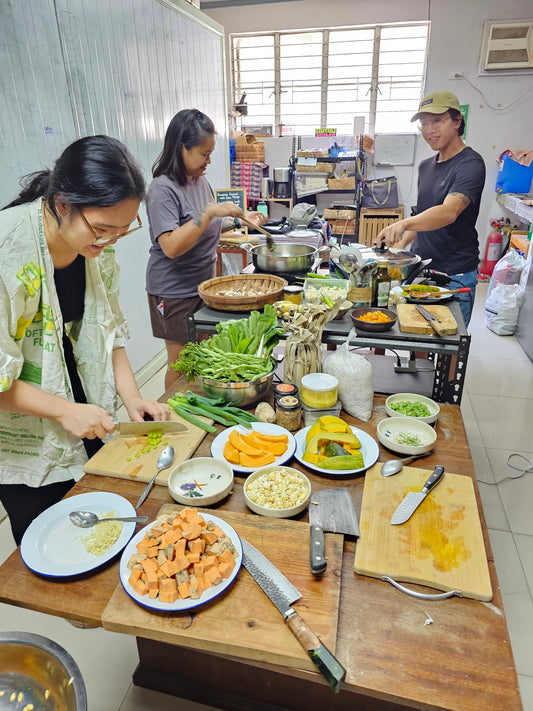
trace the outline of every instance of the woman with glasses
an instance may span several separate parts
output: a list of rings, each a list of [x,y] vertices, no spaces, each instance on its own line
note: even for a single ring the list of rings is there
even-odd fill
[[[420,130],[425,141],[437,154],[423,161],[419,166],[418,195],[415,215],[394,223],[380,232],[376,240],[385,240],[387,245],[403,248],[412,243],[412,250],[423,259],[431,258],[431,268],[451,276],[449,288],[471,287],[472,293],[460,295],[460,304],[465,323],[469,323],[474,300],[479,260],[479,243],[475,226],[479,211],[481,196],[485,180],[485,165],[482,157],[462,141],[465,125],[457,97],[448,91],[437,91],[423,98],[412,121],[418,120]]]
[[[168,364],[174,363],[187,341],[187,314],[193,314],[205,305],[198,293],[198,284],[215,276],[216,250],[222,230],[231,229],[235,219],[243,216],[242,210],[232,203],[215,203],[213,191],[205,175],[215,144],[216,130],[210,118],[197,109],[185,109],[174,115],[167,129],[163,149],[153,167],[153,178],[146,199],[151,241],[146,281],[153,336],[165,340]],[[267,218],[257,212],[247,212],[246,217],[260,226]],[[164,384],[167,388],[175,381],[176,373],[168,368]]]
[[[118,304],[119,271],[112,245],[121,237],[139,227],[138,208],[145,191],[144,176],[123,144],[107,135],[82,138],[67,147],[52,169],[25,176],[19,196],[0,211],[0,371],[0,499],[9,515],[15,542],[19,544],[26,528],[38,514],[61,499],[83,473],[83,466],[102,444],[102,439],[115,429],[117,392],[132,420],[142,421],[146,414],[155,420],[168,419],[168,410],[157,401],[142,399],[124,348],[128,327]]]

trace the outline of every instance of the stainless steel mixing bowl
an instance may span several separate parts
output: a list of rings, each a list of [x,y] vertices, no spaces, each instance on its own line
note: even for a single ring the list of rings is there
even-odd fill
[[[227,403],[228,402],[238,407],[246,407],[255,403],[267,396],[271,388],[274,372],[273,370],[270,374],[253,381],[236,383],[216,381],[198,376],[202,388],[208,397],[217,398],[223,397]]]
[[[87,711],[87,698],[85,686],[81,673],[75,661],[64,648],[44,636],[22,632],[0,632],[0,691],[4,692],[0,697],[0,711],[29,707],[36,711]]]

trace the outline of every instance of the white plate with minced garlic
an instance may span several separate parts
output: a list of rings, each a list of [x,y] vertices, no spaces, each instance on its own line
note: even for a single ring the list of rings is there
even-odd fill
[[[54,577],[64,577],[78,575],[99,567],[119,553],[126,545],[135,531],[136,524],[132,522],[105,522],[86,529],[75,526],[69,519],[69,513],[78,510],[94,512],[101,518],[108,516],[126,517],[135,516],[136,512],[131,503],[122,496],[108,492],[89,492],[64,499],[47,509],[34,519],[24,534],[20,548],[21,557],[26,565],[33,571],[42,575]]]

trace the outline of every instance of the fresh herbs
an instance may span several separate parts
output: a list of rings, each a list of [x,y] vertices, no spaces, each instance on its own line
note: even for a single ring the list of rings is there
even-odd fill
[[[198,376],[222,382],[246,382],[260,378],[271,373],[273,368],[271,356],[274,347],[278,344],[282,331],[277,325],[277,314],[272,304],[266,304],[263,313],[252,311],[249,318],[221,322],[217,324],[217,334],[199,343],[189,342],[181,352],[176,362],[170,366],[178,372],[185,375],[189,381]]]
[[[400,432],[396,437],[396,443],[411,446],[420,446],[424,444],[424,442],[418,434],[414,434],[410,432]]]

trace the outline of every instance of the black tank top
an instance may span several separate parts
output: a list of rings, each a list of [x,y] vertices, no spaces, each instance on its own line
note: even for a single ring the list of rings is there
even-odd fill
[[[73,321],[79,320],[83,317],[84,309],[84,300],[86,284],[85,267],[85,258],[79,254],[72,264],[62,269],[54,269],[54,279],[64,324]],[[71,341],[63,328],[63,346],[66,363],[72,387],[75,403],[87,403],[87,399],[77,370]],[[103,446],[103,442],[99,438],[91,439],[83,438],[83,442],[89,459]]]

